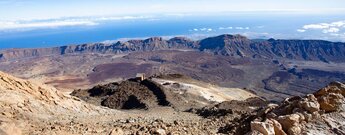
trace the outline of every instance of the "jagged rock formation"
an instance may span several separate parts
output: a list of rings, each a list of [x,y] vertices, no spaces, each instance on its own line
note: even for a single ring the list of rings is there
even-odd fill
[[[258,113],[258,118],[251,123],[251,127],[252,131],[250,134],[279,135],[283,135],[286,134],[290,135],[311,134],[345,134],[345,117],[344,113],[345,109],[344,107],[345,103],[345,84],[338,82],[333,82],[326,87],[321,89],[313,94],[310,94],[304,97],[294,97],[286,99],[280,106],[269,106],[265,109]]]
[[[318,60],[326,62],[333,61],[344,61],[345,53],[345,43],[333,42],[324,41],[320,40],[276,40],[272,39],[264,41],[256,41],[250,40],[243,36],[239,35],[222,35],[220,36],[207,38],[200,41],[200,50],[205,51],[209,51],[215,54],[225,55],[230,56],[245,57],[262,58],[283,58],[299,60]]]
[[[276,40],[272,39],[268,40],[260,41],[251,40],[241,35],[228,35],[226,34],[215,37],[211,37],[198,41],[193,41],[189,39],[181,37],[173,38],[169,40],[162,39],[161,37],[154,37],[143,40],[131,40],[123,42],[118,42],[110,44],[99,43],[65,46],[50,48],[28,49],[11,49],[0,52],[0,60],[4,61],[7,60],[13,60],[32,57],[36,57],[50,55],[59,55],[81,53],[97,53],[101,54],[108,53],[113,53],[115,54],[132,52],[145,51],[167,50],[186,49],[196,49],[220,55],[239,57],[260,58],[281,58],[303,60],[312,60],[328,62],[332,61],[339,62],[343,62],[345,55],[345,43],[324,41],[320,40]]]
[[[125,42],[119,41],[115,43],[110,44],[100,43],[86,44],[66,46],[57,47],[49,48],[27,49],[12,49],[0,51],[0,60],[4,61],[5,60],[13,60],[27,58],[44,56],[61,55],[69,54],[88,53],[96,53],[101,54],[110,53],[115,54],[132,52],[139,51],[147,51],[179,49],[195,49],[197,44],[193,41],[186,38],[180,37],[173,38],[169,40],[165,40],[160,37],[154,37],[143,40],[130,40]]]

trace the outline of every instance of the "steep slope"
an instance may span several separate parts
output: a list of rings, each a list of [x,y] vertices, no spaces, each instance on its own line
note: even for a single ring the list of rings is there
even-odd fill
[[[327,62],[331,61],[338,62],[344,62],[345,52],[345,43],[324,41],[322,40],[277,40],[273,39],[267,40],[252,40],[240,35],[232,35],[227,34],[218,36],[206,38],[199,41],[195,41],[182,37],[177,37],[167,40],[160,37],[154,37],[142,40],[137,40],[119,41],[115,43],[97,43],[65,46],[49,48],[27,49],[12,49],[0,51],[0,61],[16,60],[25,58],[56,55],[75,54],[85,53],[112,54],[146,51],[167,50],[184,50],[197,49],[215,54],[228,56],[258,58],[284,58],[298,60],[314,60]]]
[[[192,41],[186,38],[180,37],[173,38],[169,40],[166,40],[160,37],[153,37],[143,40],[129,40],[124,42],[120,41],[113,43],[107,44],[109,43],[100,43],[82,44],[78,45],[64,46],[48,48],[26,49],[14,49],[4,50],[0,51],[0,61],[6,61],[13,60],[30,58],[34,57],[51,56],[55,55],[76,54],[91,53],[106,54],[108,53],[113,54],[126,53],[130,52],[143,51],[168,50],[181,49],[196,49],[196,44]]]
[[[345,43],[335,42],[331,42],[319,40],[278,40],[270,39],[266,41],[256,41],[250,40],[240,35],[219,35],[221,36],[207,38],[200,41],[200,46],[199,50],[204,51],[210,52],[215,54],[240,57],[266,58],[284,58],[296,60],[312,60],[328,62],[330,61],[339,62],[345,62]]]
[[[311,134],[336,134],[338,135],[345,134],[345,97],[345,84],[338,82],[332,82],[326,87],[321,89],[313,94],[309,94],[304,97],[294,97],[288,98],[280,105],[270,105],[260,112],[258,116],[255,120],[251,122],[252,135],[258,132],[264,134],[286,134],[290,135]]]
[[[251,45],[252,41],[243,36],[239,35],[219,35],[221,36],[207,38],[200,41],[200,47],[199,49],[203,51],[209,51],[215,54],[222,55],[231,56],[235,56],[244,57],[247,55],[252,56],[249,53],[250,43]]]
[[[0,97],[1,95],[0,102],[0,107],[11,113],[17,112],[21,113],[29,110],[33,114],[29,114],[39,117],[44,117],[44,115],[59,114],[79,113],[82,115],[90,114],[93,111],[99,111],[100,108],[88,105],[83,102],[81,102],[77,99],[59,92],[54,88],[47,86],[42,85],[38,85],[34,83],[11,76],[0,71]]]
[[[30,130],[29,125],[34,125],[39,126],[41,122],[46,121],[57,119],[61,119],[71,117],[80,117],[96,115],[105,114],[116,113],[120,114],[121,113],[114,110],[108,110],[103,108],[90,105],[77,99],[65,94],[61,93],[54,88],[48,87],[49,86],[40,85],[11,76],[0,71],[0,108],[1,112],[0,117],[0,131],[7,132],[13,132],[11,131],[4,131],[8,125],[16,129],[16,132],[23,132],[19,129],[23,129],[24,134]]]

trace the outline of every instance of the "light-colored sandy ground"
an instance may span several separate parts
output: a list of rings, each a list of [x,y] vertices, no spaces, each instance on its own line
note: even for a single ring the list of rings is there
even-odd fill
[[[190,83],[187,81],[171,80],[154,78],[153,80],[162,85],[171,89],[179,90],[181,93],[186,92],[192,94],[196,96],[200,96],[210,101],[221,102],[231,100],[243,100],[247,99],[251,97],[256,97],[255,95],[249,92],[242,89],[236,88],[227,88],[205,83],[197,82],[192,82]],[[175,84],[179,84],[179,88],[174,88],[173,85],[163,85],[166,83]]]

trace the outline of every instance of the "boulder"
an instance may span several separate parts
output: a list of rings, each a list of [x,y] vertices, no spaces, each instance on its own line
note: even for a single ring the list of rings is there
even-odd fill
[[[343,103],[344,105],[344,96],[340,94],[336,93],[329,93],[327,94],[322,96],[318,98],[318,101],[320,105],[320,109],[325,111],[326,112],[331,112],[338,111],[342,105]]]
[[[270,119],[269,122],[271,122],[273,124],[275,135],[286,135],[286,134],[282,128],[281,124],[277,121],[273,119]]]
[[[325,87],[314,93],[315,97],[317,98],[321,96],[325,95],[329,93],[335,93],[340,94],[344,96],[345,96],[345,84],[338,82],[334,82],[330,83],[327,87]]]
[[[310,94],[309,93],[305,99],[300,101],[299,104],[299,106],[310,113],[312,113],[320,110],[320,105],[317,100],[317,99],[314,95]]]
[[[278,118],[279,123],[281,123],[281,126],[282,124],[284,130],[289,128],[295,125],[298,125],[300,121],[300,115],[296,114],[292,114],[288,115],[280,116]]]
[[[166,135],[166,131],[165,130],[160,128],[161,129],[156,129],[154,132],[154,134],[159,135]]]
[[[345,84],[338,82],[331,82],[327,87],[323,88],[316,92],[314,94],[318,101],[320,105],[320,109],[325,111],[326,112],[331,112],[338,111],[340,108],[343,103],[344,105],[345,99],[344,100],[345,92]]]
[[[300,126],[293,126],[289,129],[287,130],[289,131],[287,131],[289,135],[300,135],[302,132],[302,130]]]
[[[300,123],[304,118],[300,117],[303,115],[301,114],[302,115],[296,114],[292,114],[288,115],[280,116],[278,118],[279,124],[280,122],[282,126],[284,131],[285,131],[290,135],[297,135],[301,133]]]
[[[260,122],[254,121],[250,123],[251,127],[252,132],[253,131],[257,131],[263,134],[264,135],[275,135],[274,126],[271,122]]]

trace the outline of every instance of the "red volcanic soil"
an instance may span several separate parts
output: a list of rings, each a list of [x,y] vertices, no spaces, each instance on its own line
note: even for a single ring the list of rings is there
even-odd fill
[[[119,78],[127,78],[136,77],[134,76],[138,73],[142,73],[151,74],[151,70],[153,66],[152,64],[145,64],[125,63],[111,63],[109,64],[105,64],[99,65],[94,68],[92,73],[88,74],[88,79],[89,79],[91,83],[97,83],[97,82],[112,78],[116,77]]]
[[[47,84],[62,84],[69,83],[67,84],[72,83],[78,83],[83,82],[83,79],[65,79],[63,80],[55,80],[44,83]]]

